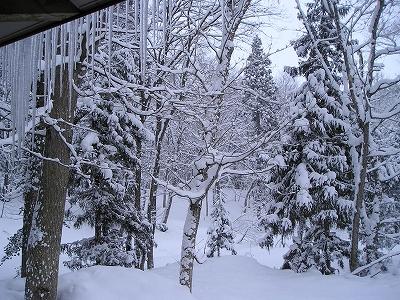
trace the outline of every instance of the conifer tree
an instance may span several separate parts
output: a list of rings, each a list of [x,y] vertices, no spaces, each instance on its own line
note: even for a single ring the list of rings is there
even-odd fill
[[[249,110],[254,126],[254,133],[259,134],[266,130],[269,130],[275,126],[277,121],[276,114],[279,109],[276,104],[271,104],[271,101],[275,101],[276,87],[272,75],[271,66],[271,62],[267,55],[263,52],[261,39],[257,36],[255,36],[252,43],[251,53],[248,58],[244,76],[243,83],[245,90],[243,101],[245,108]]]
[[[252,43],[251,53],[248,57],[243,79],[244,93],[242,101],[244,111],[243,116],[248,124],[249,128],[247,132],[249,139],[253,139],[254,135],[259,136],[276,128],[278,124],[280,108],[276,103],[277,88],[272,75],[270,58],[264,53],[261,40],[258,36],[255,36]],[[251,176],[244,206],[246,210],[253,206],[257,206],[259,201],[266,201],[265,196],[267,189],[265,182],[260,176]],[[250,159],[254,169],[262,169],[265,165],[271,145],[263,145],[258,151],[256,155]]]
[[[128,88],[110,92],[111,88],[108,76],[114,76],[134,85],[138,79],[139,62],[137,49],[130,49],[108,41],[109,37],[100,42],[99,49],[102,59],[95,63],[100,65],[105,61],[109,62],[105,72],[88,70],[88,79],[80,88],[91,96],[80,98],[77,105],[76,118],[77,127],[74,133],[74,145],[76,153],[75,164],[80,166],[80,172],[73,175],[70,191],[70,200],[72,207],[79,206],[80,212],[74,215],[75,226],[79,227],[85,223],[93,227],[95,232],[93,237],[64,245],[64,250],[72,257],[65,264],[73,270],[94,265],[119,265],[127,267],[143,268],[147,251],[153,244],[151,226],[144,216],[141,207],[137,207],[135,200],[137,196],[137,171],[142,165],[136,154],[137,144],[153,139],[150,131],[145,128],[138,114],[139,109],[135,106],[139,99],[137,90]],[[108,47],[107,52],[103,52],[104,47]]]
[[[287,134],[282,137],[282,146],[279,152],[284,161],[284,166],[275,166],[270,177],[273,185],[273,200],[258,208],[258,213],[261,227],[266,231],[266,235],[260,242],[261,247],[268,247],[272,246],[274,236],[279,234],[285,237],[294,236],[292,245],[289,251],[285,256],[284,268],[290,268],[296,271],[304,271],[314,266],[326,275],[335,272],[332,262],[338,260],[339,265],[343,265],[343,258],[348,255],[349,243],[341,239],[336,233],[336,229],[347,229],[350,222],[352,202],[350,201],[351,189],[348,184],[349,160],[345,140],[344,123],[342,119],[342,106],[336,99],[328,94],[329,89],[326,85],[325,72],[321,69],[309,75],[306,82],[301,86],[294,100],[292,112],[293,122]]]
[[[75,269],[96,264],[107,265],[138,266],[151,243],[150,234],[150,226],[139,211],[134,206],[134,173],[137,160],[133,153],[135,135],[144,136],[142,124],[134,115],[125,111],[117,101],[118,97],[108,95],[103,97],[87,98],[81,98],[78,103],[77,113],[78,123],[81,127],[91,128],[88,130],[79,130],[75,132],[74,142],[78,156],[92,163],[85,163],[81,166],[82,174],[74,175],[70,192],[70,201],[72,205],[79,205],[81,212],[74,216],[76,228],[86,223],[94,227],[95,231],[94,237],[74,242],[63,247],[73,259],[66,263],[70,268]],[[141,246],[141,251],[135,251],[130,244],[129,236],[133,237]]]
[[[348,111],[336,91],[332,88],[330,80],[317,57],[317,53],[311,44],[313,39],[306,34],[293,43],[300,60],[297,73],[306,77],[306,81],[299,89],[291,106],[292,123],[286,135],[281,138],[282,145],[279,154],[283,157],[284,165],[275,167],[271,175],[271,181],[273,185],[272,200],[259,208],[260,226],[266,230],[266,235],[260,242],[261,247],[271,247],[274,235],[293,236],[293,244],[284,258],[284,267],[300,272],[315,266],[322,274],[330,274],[336,271],[332,262],[336,261],[342,268],[344,258],[349,255],[349,242],[344,240],[337,234],[337,230],[347,230],[352,216],[352,197],[350,158],[346,132]],[[318,46],[319,53],[325,55],[330,73],[340,82],[342,60],[334,38],[333,22],[321,1],[315,1],[307,4],[307,20],[317,38],[322,40]],[[343,8],[340,13],[345,14],[347,9]]]
[[[217,188],[215,201],[211,215],[211,222],[210,226],[207,231],[207,256],[212,257],[216,254],[220,257],[221,249],[225,249],[231,252],[233,256],[237,254],[234,248],[234,236],[231,223],[228,217],[228,214],[223,205],[223,202],[221,196],[221,192],[219,188]]]

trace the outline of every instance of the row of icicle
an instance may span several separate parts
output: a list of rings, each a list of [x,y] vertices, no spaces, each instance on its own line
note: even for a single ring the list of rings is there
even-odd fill
[[[117,28],[119,32],[134,33],[139,44],[140,66],[142,80],[144,80],[146,73],[147,46],[150,32],[152,33],[152,44],[162,47],[170,17],[172,8],[175,3],[171,0],[153,0],[149,8],[149,0],[129,0],[124,3],[94,13],[6,46],[0,48],[0,80],[3,84],[7,93],[6,99],[1,100],[10,105],[10,114],[9,123],[11,134],[7,141],[0,142],[0,146],[12,145],[20,149],[27,131],[34,130],[34,125],[37,121],[36,97],[43,97],[45,112],[50,113],[52,105],[52,98],[56,77],[56,66],[61,66],[63,71],[68,71],[69,82],[72,82],[75,64],[81,52],[81,47],[86,47],[87,58],[86,63],[93,66],[95,61],[94,56],[95,43],[100,39],[108,39],[108,54],[111,58],[113,33]],[[37,83],[41,79],[44,84],[44,95],[37,95]],[[86,34],[86,44],[82,45],[82,36]],[[111,72],[111,60],[109,58],[108,71]]]

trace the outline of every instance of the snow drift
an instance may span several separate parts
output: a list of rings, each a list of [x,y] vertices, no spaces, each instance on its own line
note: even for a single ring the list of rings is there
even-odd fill
[[[162,277],[152,272],[138,270],[119,267],[114,267],[96,266],[62,275],[59,279],[58,300],[130,300],[134,299],[147,300],[154,300],[158,299],[169,300],[187,300],[194,299],[190,294],[188,290],[172,280]],[[0,281],[0,298],[3,300],[23,300],[24,290],[24,280],[20,279],[14,279],[12,280]]]

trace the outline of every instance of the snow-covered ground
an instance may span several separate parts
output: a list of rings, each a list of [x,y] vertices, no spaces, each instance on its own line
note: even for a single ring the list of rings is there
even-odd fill
[[[144,299],[171,299],[226,300],[293,299],[322,300],[327,299],[398,300],[400,293],[400,276],[396,272],[400,267],[400,261],[396,262],[398,268],[386,274],[370,278],[361,278],[344,273],[340,275],[324,276],[315,271],[299,274],[278,268],[282,265],[282,255],[288,250],[278,246],[268,251],[259,248],[256,244],[257,232],[244,230],[253,222],[251,216],[242,214],[243,197],[233,191],[227,191],[227,208],[237,234],[236,241],[243,240],[236,246],[237,256],[226,256],[210,259],[206,258],[204,251],[208,221],[204,209],[199,228],[197,254],[202,264],[195,264],[192,296],[178,284],[178,263],[180,252],[181,238],[187,203],[182,199],[174,199],[168,224],[168,232],[156,232],[156,241],[158,245],[155,251],[156,270],[142,271],[117,267],[95,267],[71,273],[60,262],[59,300],[113,300]],[[23,300],[23,279],[14,279],[19,262],[19,256],[0,266],[0,300]],[[7,239],[21,224],[21,219],[0,218],[0,257]],[[72,241],[91,234],[91,228],[85,227],[78,231],[64,227],[63,241]],[[243,239],[243,232],[247,233]],[[61,261],[66,258],[62,255]]]

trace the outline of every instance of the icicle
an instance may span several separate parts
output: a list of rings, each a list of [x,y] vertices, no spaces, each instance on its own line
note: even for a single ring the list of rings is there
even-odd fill
[[[21,48],[22,46],[20,41],[16,45],[16,54],[14,58],[14,65],[13,67],[15,71],[14,70],[13,96],[15,100],[13,101],[15,102],[14,107],[15,110],[13,116],[15,131],[15,133],[19,134],[20,114],[20,87],[20,75],[22,75],[20,64],[21,60],[21,52],[22,52]],[[18,147],[19,145],[19,140],[18,142]],[[16,88],[19,87],[18,89]]]
[[[60,45],[61,50],[60,52],[61,56],[61,60],[60,77],[60,81],[61,79],[61,75],[64,68],[65,60],[65,56],[66,50],[65,52],[66,42],[66,28],[65,30],[66,25],[64,24],[59,27],[61,27],[60,30],[61,31],[60,34],[61,38],[60,39]]]
[[[139,31],[140,31],[138,27],[139,27],[138,21],[140,17],[139,12],[139,1],[142,1],[140,0],[134,0],[134,17],[135,37],[138,38]]]
[[[226,23],[225,25],[226,19],[225,2],[224,0],[220,0],[221,11],[222,25],[221,23],[222,36],[222,40],[223,42],[226,36]]]
[[[160,0],[155,0],[156,2],[156,20],[157,18],[156,23],[157,39],[158,42],[159,40],[159,24],[160,8]]]
[[[108,64],[109,76],[111,76],[111,63],[112,45],[112,40],[113,34],[112,36],[113,30],[113,7],[111,6],[108,11],[108,53],[109,51]]]
[[[65,56],[67,52],[67,48],[66,50],[67,44],[66,38],[67,36],[67,28],[65,24],[62,24],[60,28],[61,42],[59,46],[60,46],[61,50],[61,63],[59,75],[60,89],[60,96],[63,89],[62,84],[64,83],[63,82],[62,78],[65,67],[66,59],[65,61]]]
[[[148,1],[146,0],[141,0],[141,12],[140,25],[141,36],[140,43],[141,65],[141,71],[142,83],[144,83],[145,82],[147,53],[147,27],[148,21],[147,23],[148,9]]]
[[[57,54],[58,34],[58,28],[53,28],[51,31],[51,35],[52,43],[51,48],[52,46],[51,53],[51,71],[50,69],[51,75],[51,81],[50,79],[51,87],[51,91],[53,92],[54,90],[56,73],[57,59]]]
[[[125,32],[127,35],[128,29],[128,25],[129,21],[128,17],[129,7],[129,0],[127,0],[125,4]]]
[[[6,49],[9,51],[8,59],[11,61],[7,65],[11,79],[10,77],[11,103],[12,132],[13,150],[17,149],[19,155],[24,138],[25,129],[27,122],[28,107],[27,102],[29,98],[30,87],[31,63],[32,38],[28,38],[18,42]],[[18,140],[15,139],[18,135]]]
[[[100,11],[100,17],[98,23],[99,21],[98,28],[101,29],[106,28],[107,25],[105,24],[107,20],[107,10],[104,10]]]
[[[24,55],[23,78],[23,97],[29,99],[31,92],[31,84],[33,79],[32,76],[32,64],[33,38],[29,37],[24,44],[24,51],[23,55]],[[29,113],[29,100],[23,101],[22,100],[23,108],[23,131],[25,134],[25,128],[27,128],[29,119],[28,117]]]
[[[34,147],[35,125],[37,102],[36,104],[37,92],[38,70],[39,67],[38,62],[40,59],[39,51],[41,50],[42,34],[40,34],[34,37],[32,59],[32,119],[31,140],[31,144],[32,150]]]
[[[96,28],[98,16],[98,12],[92,14],[92,37],[91,52],[90,52],[92,57],[91,60],[91,64],[92,72],[93,74],[94,66],[95,47],[96,35]]]
[[[44,101],[46,109],[49,109],[49,74],[51,65],[50,62],[51,45],[50,36],[50,30],[47,30],[45,34],[45,40],[44,61]]]
[[[79,33],[79,19],[77,20],[72,21],[73,29],[73,59],[72,57],[73,61],[74,68],[76,67],[77,59],[76,61],[78,48],[79,47],[78,43]]]
[[[39,53],[39,46],[41,46],[41,39],[43,35],[38,35],[33,37],[29,37],[25,39],[6,46],[0,49],[1,77],[2,82],[9,91],[10,101],[10,114],[12,147],[12,151],[20,155],[25,138],[26,129],[30,120],[30,102],[32,98],[32,114],[35,116],[36,103],[35,105],[38,72],[39,68],[42,68]],[[14,159],[15,155],[13,153],[12,158]]]
[[[173,5],[173,1],[171,0],[167,0],[169,1],[168,6],[168,13],[169,17],[168,17],[170,21],[172,18],[172,13]],[[170,23],[172,22],[168,22],[168,25],[172,24]]]
[[[153,37],[154,41],[156,41],[156,0],[152,0],[152,15]]]
[[[91,16],[89,15],[88,14],[85,18],[86,28],[85,26],[86,34],[86,45],[85,43],[86,48],[86,52],[88,55],[89,51],[90,37],[90,20]]]
[[[167,20],[167,1],[169,0],[162,0],[163,2],[163,35],[162,39],[163,47],[163,55],[165,58],[165,54],[166,38]]]
[[[17,65],[16,63],[18,59],[18,53],[19,43],[15,43],[13,49],[14,56],[10,58],[10,66],[9,66],[11,81],[10,79],[11,88],[10,86],[11,92],[11,104],[12,126],[13,148],[14,150],[16,147],[15,141],[16,131],[16,109],[17,111],[16,103],[17,97],[16,92],[17,80],[16,82],[17,76]]]
[[[119,23],[120,15],[119,17],[120,13],[120,6],[121,5],[117,4],[117,10],[116,14],[117,12],[116,25],[119,30]]]
[[[69,25],[68,38],[68,76],[69,90],[68,105],[69,113],[71,113],[71,97],[73,77],[74,62],[75,48],[74,50],[75,38],[75,21],[73,21],[68,24]]]

